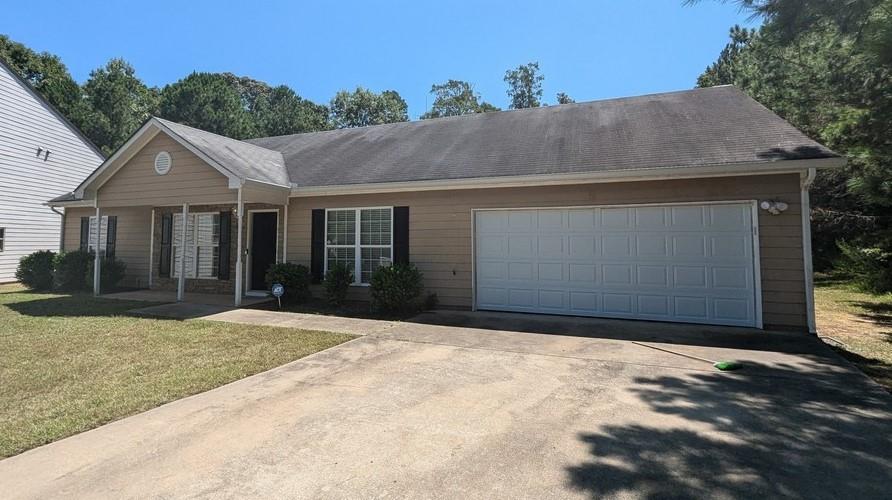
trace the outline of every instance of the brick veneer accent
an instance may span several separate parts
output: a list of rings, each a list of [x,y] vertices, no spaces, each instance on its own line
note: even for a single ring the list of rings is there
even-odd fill
[[[230,258],[230,280],[186,278],[185,293],[206,293],[233,294],[235,287],[237,248],[237,219],[234,214],[235,204],[225,204],[221,205],[197,205],[188,207],[190,213],[233,211],[231,219]],[[160,276],[161,221],[163,215],[182,213],[182,207],[157,207],[155,211],[155,216],[153,232],[153,243],[154,253],[152,260],[153,290],[177,290],[178,278],[168,278]],[[243,222],[243,249],[248,247],[248,222],[249,210],[277,209],[279,218],[277,240],[277,250],[278,260],[281,260],[282,243],[284,234],[283,207],[269,204],[245,203],[245,218]],[[243,270],[247,277],[247,260],[245,260]],[[243,286],[248,287],[246,278]]]

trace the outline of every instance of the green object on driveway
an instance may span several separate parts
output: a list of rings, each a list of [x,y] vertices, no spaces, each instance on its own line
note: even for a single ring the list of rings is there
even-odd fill
[[[732,371],[737,370],[743,368],[743,365],[741,363],[734,361],[719,361],[712,364],[715,368],[721,371]]]

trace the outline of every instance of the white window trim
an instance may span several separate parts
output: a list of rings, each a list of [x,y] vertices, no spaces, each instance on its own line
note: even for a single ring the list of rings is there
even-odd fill
[[[182,213],[174,213],[171,222],[171,270],[170,277],[179,279],[180,266],[176,265],[176,250],[177,246],[175,245],[177,234],[182,234],[182,229],[178,232],[174,230],[176,217],[182,217]],[[197,228],[197,224],[193,223],[192,245],[189,246],[193,253],[193,268],[194,274],[191,278],[187,269],[186,279],[195,280],[218,280],[218,276],[208,277],[199,277],[197,268],[198,262],[197,256],[198,254],[198,239],[194,233]],[[188,217],[196,217],[202,215],[219,215],[219,212],[189,212]],[[217,247],[219,250],[220,244],[218,239]],[[185,260],[186,255],[182,256]],[[186,224],[187,229],[189,224]]]
[[[4,252],[5,248],[6,238],[6,228],[4,227],[0,227],[0,253]]]
[[[391,264],[393,261],[393,240],[394,234],[393,211],[393,206],[373,206],[369,207],[363,207],[329,208],[325,209],[324,234],[325,249],[324,250],[324,264],[323,273],[328,273],[328,248],[354,248],[354,280],[351,286],[369,287],[370,283],[362,283],[361,257],[362,253],[362,248],[390,248],[391,252]],[[361,245],[361,210],[374,210],[376,209],[385,209],[389,210],[390,216],[390,245]],[[332,211],[348,211],[351,210],[355,211],[354,227],[355,235],[353,245],[328,245],[328,214]]]

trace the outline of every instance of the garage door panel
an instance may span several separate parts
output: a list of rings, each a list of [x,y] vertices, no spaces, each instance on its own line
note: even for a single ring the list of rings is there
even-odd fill
[[[598,248],[596,236],[590,234],[586,235],[582,235],[570,234],[568,237],[568,256],[573,259],[592,259],[599,253]]]
[[[676,206],[669,208],[670,212],[670,223],[672,228],[678,230],[700,230],[704,228],[705,224],[705,213],[706,208],[702,206]]]
[[[538,258],[562,258],[566,256],[565,247],[566,249],[566,236],[557,234],[559,235],[543,235],[538,237]]]
[[[626,234],[608,234],[601,237],[601,256],[608,258],[627,258],[632,256],[631,244],[632,240],[632,235]]]
[[[696,321],[703,321],[708,319],[709,300],[705,297],[674,296],[675,317]]]
[[[569,294],[571,311],[586,315],[596,313],[600,311],[599,302],[599,296],[597,293],[582,291],[570,291]]]
[[[668,225],[668,221],[667,210],[663,207],[643,207],[635,209],[635,227],[640,230],[657,229],[665,229]]]
[[[751,207],[742,205],[716,205],[708,207],[709,215],[709,224],[711,229],[724,230],[728,228],[751,228],[752,212]]]
[[[729,204],[575,209],[503,210],[491,218],[488,211],[476,212],[477,307],[484,309],[689,322],[749,326],[755,326],[755,296],[751,205],[746,204]]]
[[[667,265],[639,265],[637,268],[637,284],[645,286],[656,286],[662,288],[668,287],[669,283],[669,270]]]
[[[569,231],[574,232],[578,231],[585,232],[591,232],[596,226],[595,209],[575,209],[568,211],[568,227]]]

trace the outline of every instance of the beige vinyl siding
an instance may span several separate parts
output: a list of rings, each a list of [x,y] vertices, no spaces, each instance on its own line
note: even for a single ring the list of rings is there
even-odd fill
[[[424,273],[426,290],[437,294],[443,306],[468,308],[472,306],[471,210],[477,208],[514,208],[744,200],[777,200],[789,203],[789,209],[781,215],[774,216],[759,210],[760,244],[764,324],[770,326],[804,328],[806,324],[800,209],[799,174],[649,182],[638,182],[534,187],[335,196],[308,198],[292,198],[289,208],[288,260],[310,265],[311,210],[315,208],[343,208],[369,206],[410,206],[410,259]],[[353,296],[361,296],[366,290],[356,289]]]
[[[58,250],[60,243],[61,217],[43,204],[50,199],[70,191],[102,162],[102,157],[48,105],[0,63],[0,228],[5,228],[4,248],[0,253],[0,283],[15,281],[14,273],[21,258],[37,250]],[[37,156],[38,148],[51,151],[49,157]]]
[[[143,288],[148,286],[150,236],[151,208],[147,207],[116,207],[101,210],[101,215],[117,216],[115,256],[126,264],[126,275],[120,286],[137,287]],[[64,247],[66,251],[77,250],[80,245],[80,231],[81,217],[91,216],[95,215],[95,209],[91,208],[66,208]]]
[[[237,195],[236,190],[229,189],[227,178],[165,133],[159,133],[143,148],[123,166],[103,185],[99,189],[99,207],[130,206],[161,206],[178,205],[183,203],[198,204],[214,204],[235,202]],[[161,151],[166,151],[171,154],[172,166],[167,175],[158,175],[154,169],[154,161],[156,154]]]

